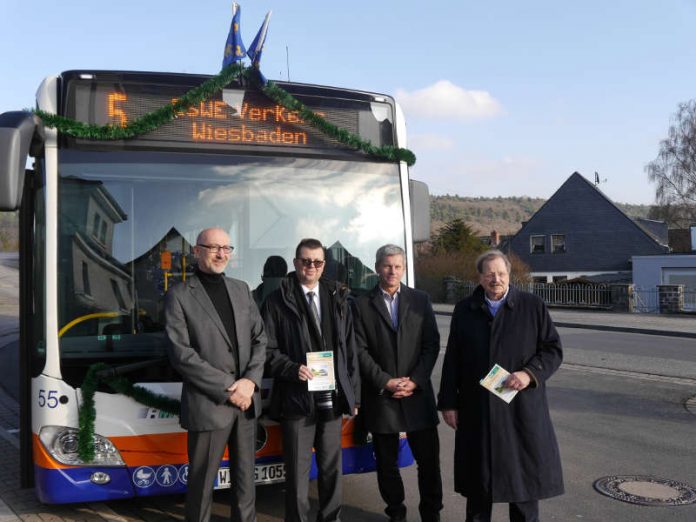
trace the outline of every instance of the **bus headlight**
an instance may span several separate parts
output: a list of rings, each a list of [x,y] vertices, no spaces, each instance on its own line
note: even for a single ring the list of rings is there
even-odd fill
[[[54,459],[63,464],[70,465],[122,466],[126,465],[117,449],[109,439],[97,434],[93,435],[94,452],[94,460],[87,462],[83,461],[78,454],[78,429],[61,426],[46,426],[40,429],[39,438],[44,446]]]

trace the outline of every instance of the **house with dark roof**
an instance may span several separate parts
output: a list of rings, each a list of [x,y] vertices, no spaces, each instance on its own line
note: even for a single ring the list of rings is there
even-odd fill
[[[631,277],[631,256],[655,255],[668,253],[667,230],[663,223],[646,220],[641,224],[628,216],[594,185],[575,171],[551,197],[522,227],[506,244],[505,250],[515,254],[530,267],[532,276],[536,282],[556,282],[575,278],[614,274],[617,280]]]

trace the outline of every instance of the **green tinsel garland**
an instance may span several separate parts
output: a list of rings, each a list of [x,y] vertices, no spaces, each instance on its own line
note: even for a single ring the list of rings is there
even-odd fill
[[[221,71],[218,75],[211,78],[200,85],[191,89],[176,101],[147,114],[123,127],[114,125],[99,126],[85,123],[37,109],[32,111],[42,118],[45,125],[73,137],[96,140],[116,140],[132,138],[155,130],[164,124],[176,118],[178,113],[209,98],[224,87],[236,76],[244,73],[244,67],[240,64],[232,64]]]
[[[82,397],[82,403],[79,410],[78,455],[85,463],[94,460],[94,448],[93,439],[95,431],[94,426],[96,418],[96,411],[94,403],[94,395],[100,380],[116,392],[125,395],[146,406],[158,409],[174,415],[180,415],[180,401],[162,395],[156,394],[140,386],[134,385],[122,377],[99,378],[98,373],[109,368],[105,363],[97,363],[89,367],[81,387]]]
[[[393,161],[405,161],[410,167],[416,162],[415,154],[407,149],[390,146],[377,147],[370,142],[361,138],[345,129],[339,128],[312,111],[286,91],[270,80],[266,85],[261,87],[263,92],[274,101],[289,110],[297,111],[303,119],[330,137],[357,150],[361,150],[367,154]]]
[[[241,64],[232,64],[199,86],[191,89],[175,102],[166,105],[157,110],[147,114],[123,127],[112,125],[99,126],[85,123],[37,109],[32,111],[43,119],[44,125],[73,137],[96,140],[115,140],[128,139],[154,130],[177,117],[178,113],[209,98],[222,89],[236,76],[242,75],[253,82],[272,100],[289,110],[298,111],[303,119],[330,137],[357,150],[361,150],[369,155],[392,161],[404,161],[411,167],[416,161],[414,153],[407,149],[390,146],[377,147],[370,142],[344,129],[337,127],[312,111],[286,91],[274,83],[269,81],[266,85],[262,85],[258,77],[258,71],[252,67],[245,67]]]

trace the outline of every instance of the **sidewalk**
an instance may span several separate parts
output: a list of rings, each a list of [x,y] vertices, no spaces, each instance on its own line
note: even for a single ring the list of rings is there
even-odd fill
[[[577,328],[668,336],[696,338],[696,316],[690,315],[668,315],[608,312],[589,310],[550,308],[550,313],[557,327]],[[434,304],[433,307],[436,313],[442,315],[451,315],[455,305],[445,304]]]

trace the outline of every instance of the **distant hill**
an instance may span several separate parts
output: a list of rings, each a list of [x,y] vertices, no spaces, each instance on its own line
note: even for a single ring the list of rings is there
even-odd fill
[[[516,233],[521,227],[521,222],[526,221],[547,201],[542,198],[516,197],[498,197],[494,198],[446,196],[431,196],[431,228],[434,233],[444,224],[457,218],[461,218],[476,231],[478,235],[488,235],[492,230],[496,230],[502,235],[510,235]],[[0,251],[7,250],[16,250],[18,246],[18,212],[8,213],[0,212]],[[618,203],[619,207],[631,217],[647,217],[650,206],[646,205],[626,204]]]
[[[488,235],[492,230],[496,230],[502,235],[511,235],[517,232],[521,227],[521,223],[528,220],[545,202],[545,198],[513,197],[497,197],[493,198],[475,197],[446,196],[431,196],[431,228],[434,233],[444,224],[458,218],[462,219],[480,235]],[[641,205],[616,203],[620,208],[631,217],[647,217],[651,205]]]

